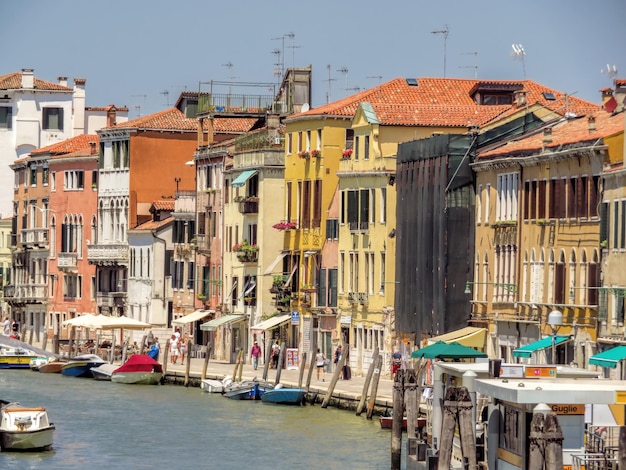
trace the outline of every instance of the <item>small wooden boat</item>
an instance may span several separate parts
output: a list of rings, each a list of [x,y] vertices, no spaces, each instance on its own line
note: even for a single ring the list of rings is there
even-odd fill
[[[55,429],[55,425],[49,422],[48,416],[45,408],[41,407],[36,407],[30,408],[21,406],[17,403],[10,403],[0,408],[0,446],[3,451],[34,451],[51,450],[53,442],[53,433]]]
[[[40,373],[61,373],[61,369],[64,364],[68,361],[53,360],[39,366],[39,369],[38,369]]]
[[[87,377],[92,378],[91,368],[99,366],[106,362],[101,357],[94,354],[82,354],[71,359],[61,367],[61,371],[62,375],[78,377]]]
[[[0,369],[9,368],[30,368],[31,359],[44,359],[46,358],[24,348],[18,347],[14,348],[8,347],[2,347],[0,350]]]
[[[201,390],[208,393],[223,393],[225,387],[226,387],[232,383],[232,380],[229,375],[222,380],[212,379],[203,379],[201,382]]]
[[[382,429],[391,429],[393,425],[393,417],[389,416],[380,416],[379,419],[380,425]],[[418,418],[417,427],[422,429],[426,424],[426,418]],[[402,422],[402,430],[405,431],[407,430],[407,418],[405,415]]]
[[[111,375],[119,366],[114,364],[104,363],[97,367],[92,367],[90,370],[94,379],[98,380],[111,381]]]
[[[306,390],[297,388],[285,388],[279,385],[272,389],[264,392],[260,397],[263,402],[279,404],[300,405],[304,402],[304,398],[306,394]]]
[[[124,364],[113,371],[111,375],[111,381],[117,383],[155,385],[159,384],[163,376],[163,369],[161,364],[146,354],[137,354],[130,357]]]

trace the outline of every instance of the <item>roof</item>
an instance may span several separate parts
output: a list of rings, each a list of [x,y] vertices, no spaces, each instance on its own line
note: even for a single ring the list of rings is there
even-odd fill
[[[171,199],[167,200],[157,200],[153,201],[152,206],[155,210],[157,210],[174,211],[175,207],[175,200]]]
[[[526,93],[527,105],[538,104],[561,115],[567,113],[586,114],[601,109],[598,105],[566,94],[529,80],[491,80],[436,78],[420,78],[408,81],[404,78],[397,78],[383,84],[311,110],[288,117],[285,122],[289,123],[303,119],[321,116],[353,117],[360,103],[368,101],[381,124],[388,125],[464,127],[470,125],[482,125],[520,109],[514,100],[513,104],[499,105],[489,105],[479,104],[476,100],[476,94],[485,91],[491,93],[521,91]]]
[[[544,137],[541,131],[525,134],[518,139],[509,141],[494,149],[478,153],[478,159],[499,155],[528,154],[543,149],[557,149],[566,145],[587,142],[595,142],[599,139],[611,136],[624,131],[624,117],[623,113],[611,114],[601,110],[586,117],[572,118],[562,120],[548,127],[552,127],[552,141],[544,144]],[[590,130],[589,120],[590,116],[595,119],[595,130]]]
[[[43,154],[56,155],[62,155],[75,152],[82,150],[86,150],[90,149],[90,142],[95,142],[97,147],[99,144],[99,136],[95,134],[82,134],[77,136],[32,151],[29,155],[34,156]]]
[[[175,107],[169,109],[148,115],[139,117],[104,129],[148,129],[169,130],[197,132],[198,128],[198,120],[195,118],[187,118],[184,113]],[[215,118],[213,121],[213,131],[219,133],[242,133],[251,130],[259,120],[252,117],[241,117],[239,118]],[[209,131],[209,124],[207,120],[204,121],[204,129]]]
[[[22,89],[22,72],[16,72],[4,75],[0,75],[0,90],[9,90]],[[60,84],[39,79],[34,76],[34,89],[45,91],[62,91],[73,92],[72,88]]]
[[[157,230],[173,222],[173,218],[171,216],[159,221],[150,220],[137,226],[132,229],[128,229],[129,232],[133,231],[150,231]]]

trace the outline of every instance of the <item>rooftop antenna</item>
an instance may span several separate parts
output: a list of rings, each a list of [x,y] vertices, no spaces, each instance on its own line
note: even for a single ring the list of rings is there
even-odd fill
[[[445,29],[439,30],[435,30],[431,31],[431,34],[442,35],[443,35],[444,39],[444,58],[443,77],[446,78],[446,68],[447,42],[447,38],[449,33],[449,29],[447,23],[444,28]]]
[[[344,66],[339,69],[337,69],[337,71],[344,74],[345,78],[345,83],[346,81],[345,87],[346,93],[348,90],[348,77],[349,69],[346,67]]]
[[[478,52],[466,52],[461,54],[466,55],[474,55],[475,57],[475,65],[459,66],[459,68],[473,68],[474,70],[474,78],[477,79],[478,77],[478,64],[477,62]]]
[[[166,96],[166,107],[169,108],[169,92],[167,89],[159,93]]]
[[[609,79],[612,80],[616,77],[618,72],[616,66],[617,65],[611,65],[607,64],[605,69],[601,69],[601,74],[606,74]]]
[[[291,32],[290,32],[285,35],[285,36],[291,39],[291,46],[287,46],[292,49],[292,68],[295,68],[295,49],[302,47],[300,46],[296,46],[295,43],[295,33]]]
[[[519,60],[522,62],[523,74],[523,78],[526,79],[525,60],[525,56],[526,54],[522,44],[512,44],[513,53],[512,51],[511,55],[513,56],[514,60]]]
[[[327,78],[328,83],[327,100],[327,105],[330,101],[331,97],[331,83],[337,79],[331,78],[331,66],[329,63],[326,68],[327,68],[328,76],[328,80]]]
[[[361,88],[357,85],[354,86],[346,89],[348,91],[356,91],[356,92],[360,91]]]
[[[278,62],[277,64],[280,68],[280,76],[282,77],[284,74],[284,56],[285,42],[285,38],[289,35],[284,35],[277,37],[272,38],[272,40],[281,40],[281,48],[275,50],[271,52],[278,55]],[[292,32],[288,34],[293,34]],[[295,33],[293,36],[295,37]]]
[[[140,113],[141,108],[141,104],[136,104],[135,103],[134,108],[137,112],[137,116],[140,117],[141,117],[141,111]],[[147,95],[145,94],[137,94],[133,95],[130,96],[134,97],[143,97],[143,99],[144,105],[147,98]]]
[[[380,84],[382,80],[383,77],[379,75],[377,76],[368,76],[365,78],[370,79],[376,79],[378,80],[378,84]]]
[[[228,70],[229,74],[228,79],[230,81],[232,81],[237,77],[232,75],[232,68],[235,66],[231,63],[233,62],[228,61],[227,63],[222,64],[222,66],[226,67]],[[231,92],[231,86],[229,86],[228,93],[230,96]]]

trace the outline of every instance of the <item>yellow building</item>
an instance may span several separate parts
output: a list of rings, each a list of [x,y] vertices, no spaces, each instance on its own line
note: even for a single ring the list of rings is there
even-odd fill
[[[551,122],[536,130],[494,149],[480,151],[473,166],[476,173],[475,260],[473,281],[467,284],[472,296],[472,321],[487,325],[490,332],[488,355],[508,361],[520,360],[535,363],[576,363],[582,366],[595,351],[598,322],[598,294],[601,289],[600,266],[600,203],[603,162],[607,147],[603,139],[623,129],[623,119],[602,111],[580,117],[570,115]],[[556,313],[558,321],[552,323],[550,315]]]

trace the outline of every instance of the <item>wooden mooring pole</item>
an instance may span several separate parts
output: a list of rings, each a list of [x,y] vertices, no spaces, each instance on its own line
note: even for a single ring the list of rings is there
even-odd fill
[[[379,354],[379,349],[377,346],[374,351],[370,365],[368,369],[363,387],[362,393],[358,406],[357,404],[356,414],[358,417],[362,413],[365,407],[367,399],[368,391],[372,377],[373,376]]]
[[[376,361],[375,372],[373,376],[371,387],[369,400],[367,408],[366,418],[371,420],[373,415],[377,395],[377,391],[381,374],[380,373],[382,366],[382,362],[383,360],[382,355],[379,354]]]
[[[306,367],[306,363],[307,353],[303,351],[302,356],[302,357],[300,361],[300,368],[299,373],[298,388],[302,388],[304,373]]]
[[[348,356],[349,350],[349,345],[343,343],[341,358],[338,362],[330,382],[325,396],[321,406],[323,408],[327,408],[330,402],[334,389],[339,378],[340,371],[342,370],[346,362]]]
[[[545,446],[543,434],[545,419],[543,412],[539,411],[535,411],[531,420],[529,440],[529,457],[528,470],[543,470],[544,466],[544,460]]]
[[[620,426],[619,435],[619,439],[618,443],[619,447],[618,454],[618,470],[622,470],[626,469],[626,426]]]
[[[545,470],[563,470],[563,433],[557,417],[555,413],[551,411],[546,416],[544,429],[545,451]]]
[[[212,345],[211,343],[207,343],[206,348],[206,355],[204,359],[202,371],[201,379],[205,379],[206,378],[206,374],[208,367],[210,357],[212,350]]]
[[[191,349],[191,340],[187,340],[186,344],[185,345],[185,349],[187,352],[187,359],[185,371],[184,386],[188,387],[189,383],[190,367],[191,362],[190,358],[189,353]]]
[[[405,370],[398,370],[394,379],[392,395],[393,409],[393,415],[391,439],[391,470],[401,470],[401,459],[402,433],[402,429],[404,410],[404,388]]]

